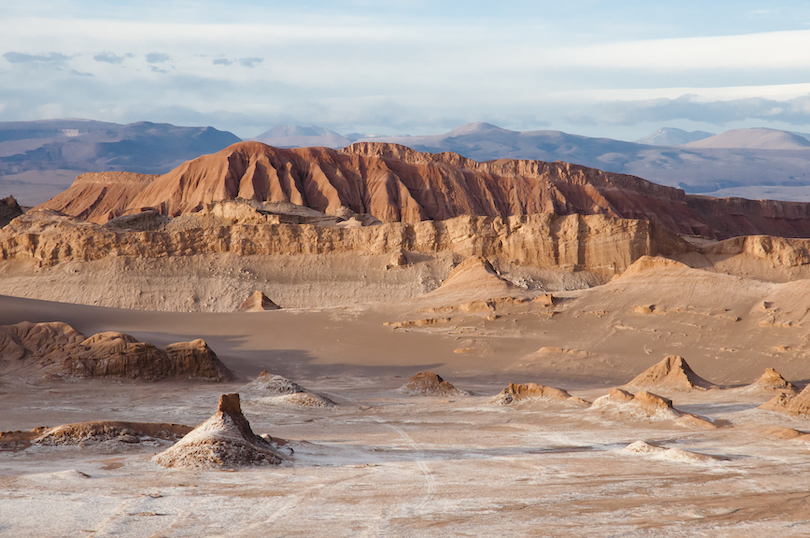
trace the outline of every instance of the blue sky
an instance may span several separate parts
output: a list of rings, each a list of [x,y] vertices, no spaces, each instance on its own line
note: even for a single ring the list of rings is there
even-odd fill
[[[189,125],[212,125],[244,137],[254,136],[278,123],[325,126],[342,133],[418,134],[441,133],[466,122],[485,121],[516,130],[555,129],[578,134],[633,140],[665,126],[721,132],[730,128],[763,126],[810,133],[810,3],[777,1],[651,2],[566,1],[504,2],[353,1],[113,2],[42,1],[32,5],[0,0],[0,121],[76,117],[125,123],[143,120]]]

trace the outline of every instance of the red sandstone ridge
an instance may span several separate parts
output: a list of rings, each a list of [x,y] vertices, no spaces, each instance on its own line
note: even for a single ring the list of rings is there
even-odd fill
[[[81,177],[64,193],[40,206],[101,223],[118,216],[151,208],[170,217],[200,210],[208,202],[239,198],[264,202],[289,202],[330,214],[342,213],[347,208],[359,214],[370,214],[381,221],[413,223],[424,220],[442,220],[465,215],[500,217],[527,215],[539,213],[601,215],[651,221],[678,233],[723,238],[739,235],[764,234],[792,237],[810,237],[810,204],[688,196],[681,190],[654,184],[637,177],[605,172],[567,163],[518,160],[499,160],[479,163],[453,153],[425,154],[394,144],[362,142],[337,151],[324,148],[277,149],[258,142],[240,142],[214,154],[201,156],[152,181],[135,181],[129,176],[94,177],[92,188],[87,187],[87,178]]]

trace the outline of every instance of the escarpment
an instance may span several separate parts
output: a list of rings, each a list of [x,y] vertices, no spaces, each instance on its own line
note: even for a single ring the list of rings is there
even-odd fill
[[[666,255],[688,250],[689,246],[677,236],[646,221],[613,218],[600,215],[583,216],[546,214],[501,218],[467,216],[443,221],[423,221],[412,224],[399,223],[354,227],[331,227],[278,223],[175,227],[170,224],[158,230],[130,231],[84,222],[47,211],[33,211],[18,218],[0,232],[0,260],[32,260],[42,265],[53,265],[68,261],[92,261],[112,256],[146,258],[216,253],[229,253],[244,255],[356,253],[383,254],[403,250],[428,254],[449,251],[466,257],[477,256],[508,259],[510,263],[571,269],[585,269],[612,275],[623,270],[643,255]]]
[[[240,142],[214,154],[201,156],[160,177],[109,174],[80,176],[68,190],[41,206],[98,223],[148,209],[170,217],[196,212],[212,202],[241,198],[258,202],[291,203],[331,215],[346,211],[370,215],[382,222],[414,224],[427,220],[444,220],[464,216],[480,216],[503,219],[541,214],[605,215],[616,218],[646,220],[676,233],[722,239],[739,235],[760,234],[810,238],[810,204],[804,203],[710,198],[686,195],[682,190],[654,184],[637,177],[606,172],[568,163],[519,160],[499,160],[480,163],[452,153],[424,154],[396,144],[362,142],[337,151],[324,148],[277,149],[258,142]]]

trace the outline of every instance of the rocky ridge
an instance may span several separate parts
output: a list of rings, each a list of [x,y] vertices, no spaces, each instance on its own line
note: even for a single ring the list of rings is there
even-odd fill
[[[443,220],[468,215],[505,218],[546,213],[558,214],[607,215],[615,218],[647,220],[677,233],[723,239],[739,235],[763,234],[790,237],[810,237],[810,204],[736,199],[716,199],[687,195],[682,190],[651,183],[640,178],[559,162],[500,160],[479,163],[452,153],[421,153],[396,144],[360,142],[338,151],[324,148],[277,149],[258,142],[240,142],[214,154],[201,156],[144,185],[120,182],[112,177],[88,190],[86,180],[78,181],[60,196],[40,206],[101,223],[124,214],[150,209],[171,217],[198,211],[211,202],[239,198],[263,202],[288,202],[332,215],[347,209],[359,214],[369,214],[383,222],[415,223],[426,220]]]
[[[254,224],[222,223],[173,228],[173,221],[156,230],[136,231],[107,227],[46,211],[35,210],[17,218],[0,232],[0,260],[31,260],[46,266],[71,261],[91,261],[113,256],[140,258],[152,258],[214,253],[231,253],[239,255],[306,254],[327,254],[339,252],[354,252],[360,254],[388,254],[403,250],[427,254],[450,251],[465,257],[482,256],[493,259],[504,259],[516,264],[593,271],[609,275],[622,271],[643,255],[670,255],[691,249],[685,241],[668,231],[645,221],[613,218],[601,215],[566,215],[541,214],[507,218],[466,216],[443,221],[421,221],[414,224],[390,223],[376,226],[332,227],[278,223]]]

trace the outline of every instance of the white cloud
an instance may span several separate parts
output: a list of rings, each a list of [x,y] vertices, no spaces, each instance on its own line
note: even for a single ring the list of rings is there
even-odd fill
[[[563,125],[577,117],[608,126],[666,116],[665,111],[688,110],[690,117],[710,109],[715,117],[739,115],[740,107],[701,107],[697,104],[760,99],[773,101],[771,115],[747,102],[762,120],[801,110],[798,101],[787,107],[784,103],[810,93],[810,84],[804,83],[810,70],[810,30],[710,37],[616,41],[620,32],[589,35],[584,41],[573,37],[587,32],[559,26],[542,19],[465,19],[459,24],[446,19],[382,18],[371,15],[299,14],[294,17],[253,17],[270,23],[187,23],[168,16],[159,21],[8,16],[0,20],[0,49],[14,75],[0,79],[1,120],[19,114],[43,113],[42,104],[60,102],[66,114],[116,121],[146,119],[169,122],[169,117],[229,122],[215,127],[240,130],[257,121],[317,124],[354,130],[435,132],[458,123],[483,119],[514,128]],[[655,99],[677,101],[677,105],[649,105]],[[639,101],[635,107],[616,103]],[[688,104],[676,100],[690,94]],[[762,85],[764,79],[782,84]]]
[[[767,70],[805,68],[810,67],[810,31],[777,32],[743,35],[652,40],[600,44],[583,47],[565,47],[557,49],[553,54],[538,61],[538,66],[573,66],[606,69],[621,68],[639,70],[646,69],[660,71],[670,70],[725,69]]]

